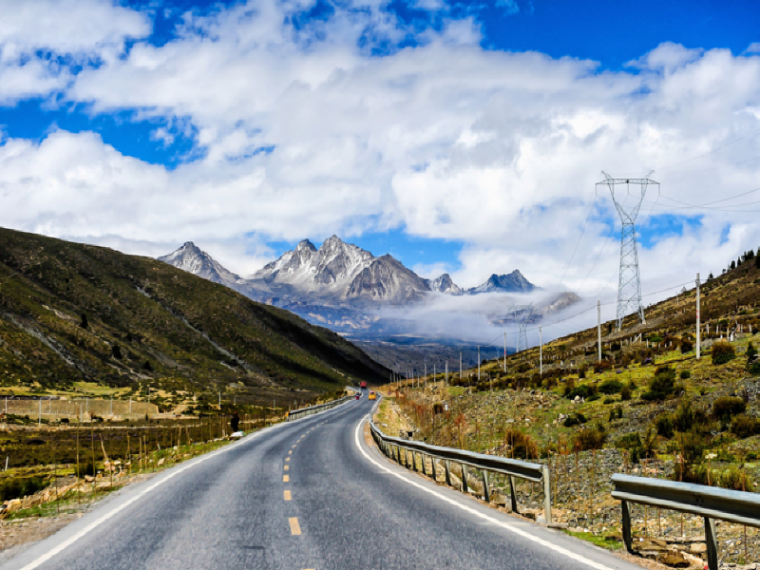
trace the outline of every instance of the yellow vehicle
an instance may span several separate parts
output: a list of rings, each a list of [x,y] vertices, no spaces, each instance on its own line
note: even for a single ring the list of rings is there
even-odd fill
[[[377,398],[376,394],[374,391],[370,391],[368,398],[368,400],[376,400]]]

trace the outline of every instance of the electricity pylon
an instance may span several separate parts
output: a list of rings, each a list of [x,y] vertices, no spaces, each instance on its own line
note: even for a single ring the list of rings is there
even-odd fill
[[[528,349],[527,330],[527,326],[532,316],[533,309],[532,304],[527,305],[513,305],[512,309],[515,321],[518,328],[516,351],[519,352]]]
[[[623,320],[626,315],[634,313],[638,314],[641,323],[646,323],[643,309],[635,224],[636,220],[649,185],[656,185],[659,193],[659,183],[650,179],[653,170],[644,178],[632,178],[614,179],[602,170],[605,180],[596,184],[598,192],[599,185],[607,185],[610,189],[612,200],[620,217],[622,225],[617,310],[617,330],[621,329]],[[639,189],[632,192],[631,185]]]

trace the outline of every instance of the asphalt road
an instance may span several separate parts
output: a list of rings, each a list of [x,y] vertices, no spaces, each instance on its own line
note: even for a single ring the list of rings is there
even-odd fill
[[[115,494],[97,509],[3,565],[2,569],[46,570],[189,569],[355,570],[386,569],[554,569],[641,570],[603,551],[558,532],[509,516],[391,463],[364,439],[363,420],[373,405],[364,398],[323,413],[261,431],[217,452],[193,460]]]

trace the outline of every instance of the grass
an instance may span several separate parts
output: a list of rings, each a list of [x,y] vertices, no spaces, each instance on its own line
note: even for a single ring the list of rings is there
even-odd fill
[[[623,548],[622,542],[593,534],[589,532],[575,532],[565,529],[562,531],[569,535],[591,543],[602,548],[609,550],[619,550]]]

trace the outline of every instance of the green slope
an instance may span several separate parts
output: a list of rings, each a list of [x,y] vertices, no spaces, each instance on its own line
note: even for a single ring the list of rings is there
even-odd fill
[[[106,248],[84,245],[0,228],[0,380],[5,387],[34,386],[38,390],[71,389],[75,382],[86,381],[144,390],[146,385],[193,391],[210,391],[235,385],[245,400],[307,400],[319,393],[336,390],[361,379],[376,383],[388,377],[388,371],[352,344],[327,329],[317,327],[284,310],[256,303],[225,287],[194,276],[153,259],[126,255]]]

